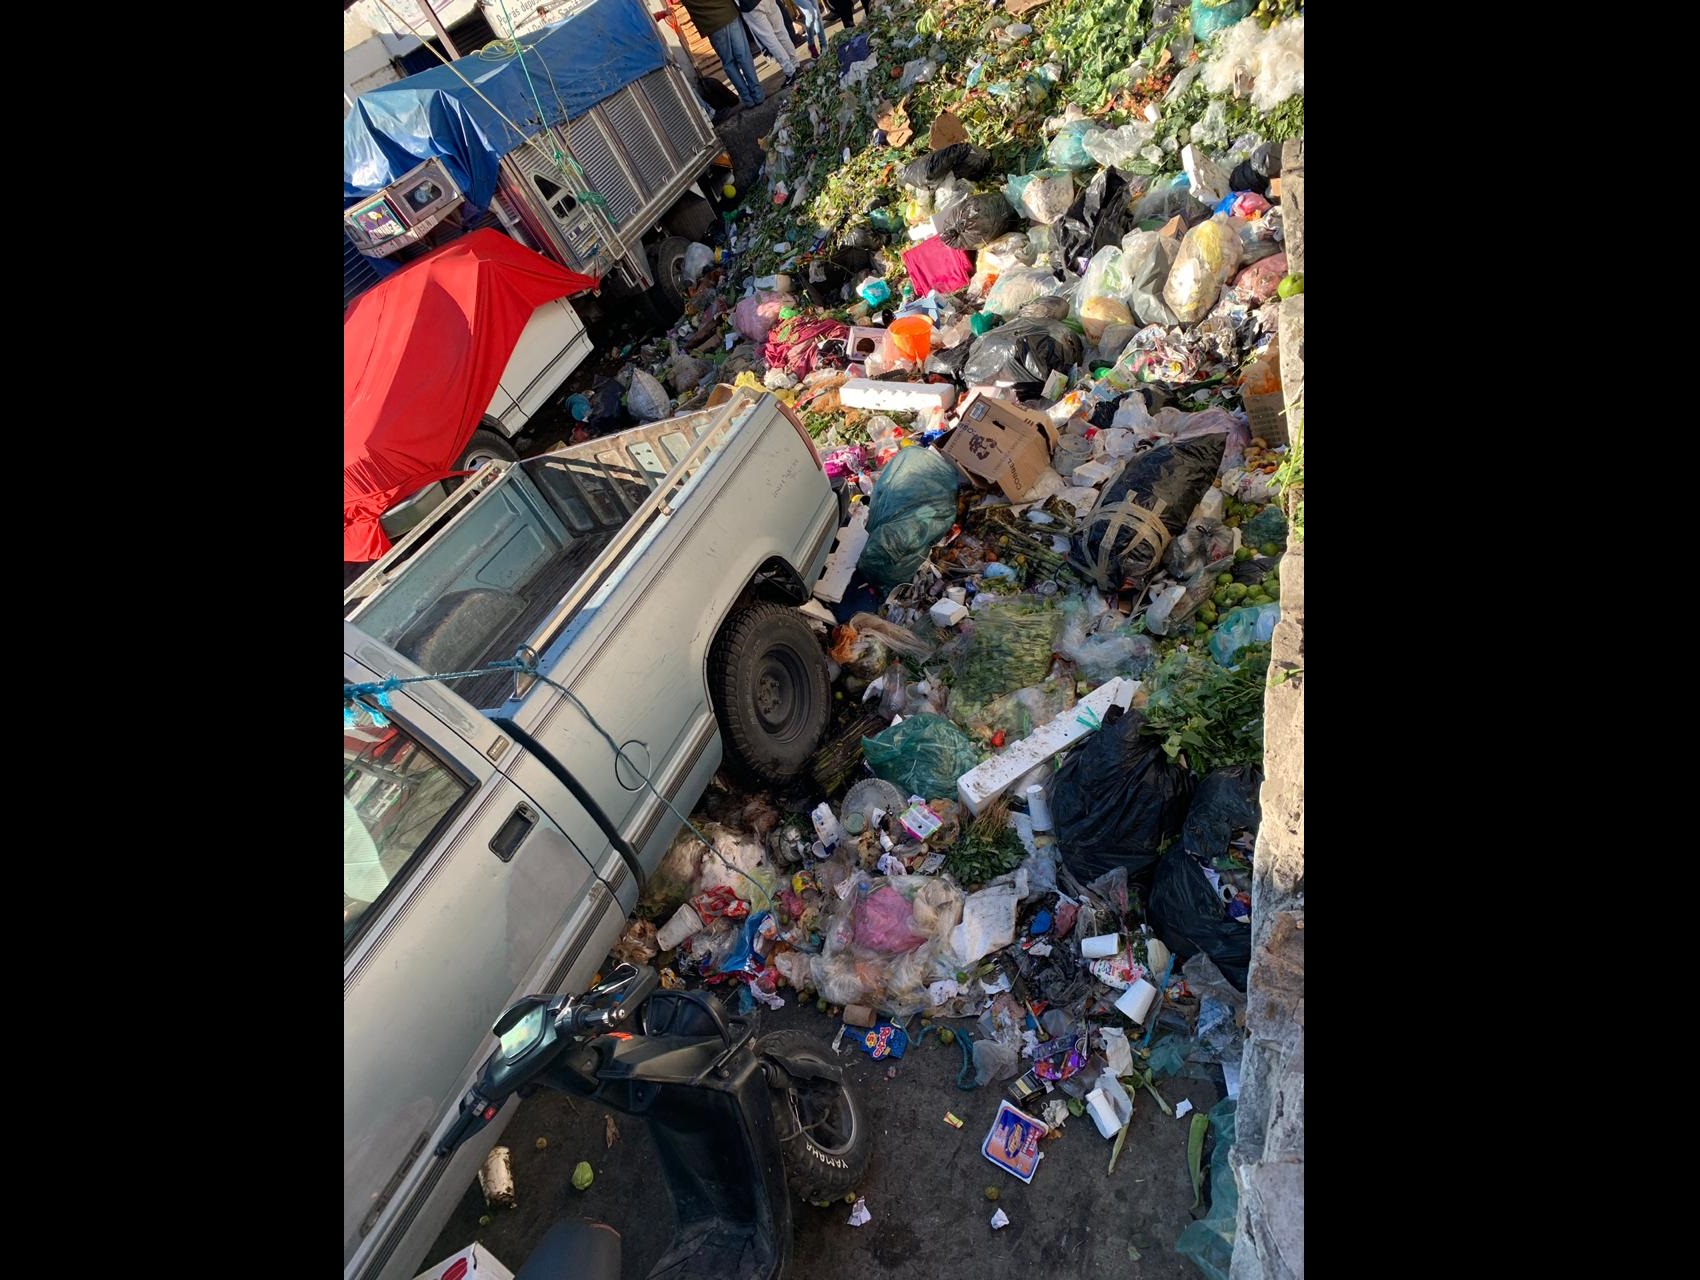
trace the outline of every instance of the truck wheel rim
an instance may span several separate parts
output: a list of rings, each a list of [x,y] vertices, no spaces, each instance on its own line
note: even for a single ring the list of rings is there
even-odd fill
[[[802,692],[806,675],[796,654],[785,648],[774,648],[764,654],[759,664],[754,683],[754,710],[762,729],[774,738],[785,739],[795,735],[805,718],[805,700]]]

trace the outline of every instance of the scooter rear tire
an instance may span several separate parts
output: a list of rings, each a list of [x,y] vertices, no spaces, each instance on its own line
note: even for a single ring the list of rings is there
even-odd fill
[[[783,1158],[789,1187],[804,1200],[814,1204],[836,1200],[857,1189],[865,1173],[871,1154],[871,1140],[866,1117],[848,1083],[838,1087],[834,1110],[837,1126],[848,1125],[849,1133],[817,1140],[815,1134],[825,1134],[825,1127],[799,1132],[804,1112],[790,1087],[771,1090],[776,1122],[782,1141]],[[805,1032],[781,1031],[762,1037],[762,1047],[783,1052],[785,1056],[837,1066],[829,1050]]]

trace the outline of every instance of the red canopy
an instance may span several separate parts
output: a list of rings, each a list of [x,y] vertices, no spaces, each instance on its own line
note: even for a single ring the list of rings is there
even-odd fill
[[[466,235],[401,270],[358,298],[344,317],[345,471],[345,561],[375,561],[390,548],[378,520],[388,508],[427,485],[450,476],[494,394],[519,338],[538,306],[597,287],[598,280],[566,269],[495,231],[486,229]]]

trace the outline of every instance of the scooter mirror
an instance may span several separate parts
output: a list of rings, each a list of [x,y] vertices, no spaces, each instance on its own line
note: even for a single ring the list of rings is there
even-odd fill
[[[548,1009],[552,996],[532,995],[526,997],[505,1011],[492,1028],[492,1034],[498,1038],[503,1059],[510,1063],[518,1060],[540,1040],[547,1023]]]

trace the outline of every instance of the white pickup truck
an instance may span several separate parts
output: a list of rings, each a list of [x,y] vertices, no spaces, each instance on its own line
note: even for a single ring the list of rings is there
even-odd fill
[[[506,1123],[506,1113],[446,1161],[432,1154],[487,1051],[490,1026],[525,993],[585,990],[620,934],[642,885],[723,761],[754,777],[780,781],[802,777],[829,718],[829,686],[822,645],[802,613],[842,521],[843,509],[800,422],[774,398],[721,389],[716,407],[516,463],[489,463],[345,591],[345,865],[344,1058],[345,1280],[409,1280]],[[359,688],[422,675],[471,671],[524,649],[546,680],[502,672],[398,685],[383,695]]]

